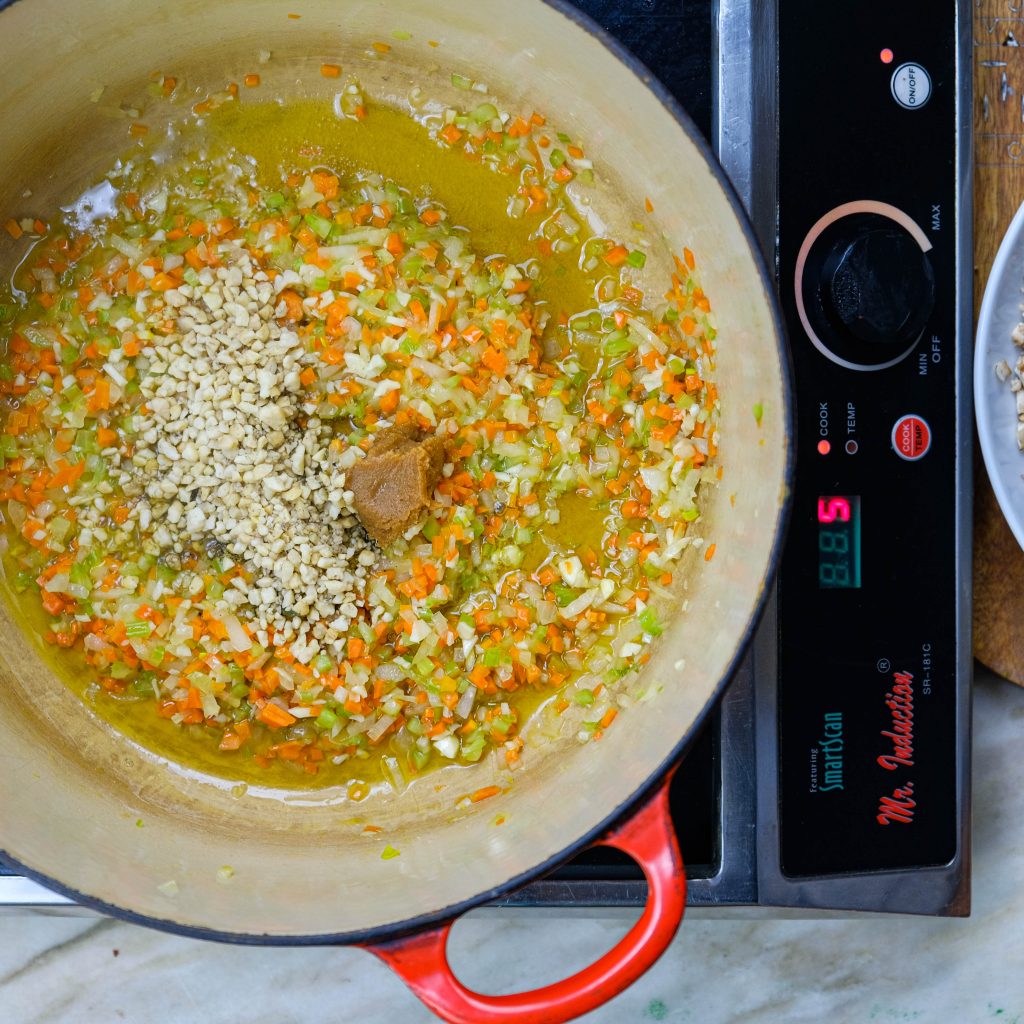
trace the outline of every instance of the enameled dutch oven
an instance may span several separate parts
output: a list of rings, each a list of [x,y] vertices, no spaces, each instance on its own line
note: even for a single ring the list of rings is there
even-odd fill
[[[273,55],[259,70],[268,94],[330,96],[331,83],[317,73],[322,61],[339,63],[363,82],[370,96],[404,99],[414,84],[445,100],[454,70],[484,81],[510,110],[543,110],[551,124],[584,141],[600,177],[593,206],[623,238],[650,196],[659,233],[646,263],[647,291],[657,296],[667,288],[674,252],[692,249],[718,325],[717,379],[721,398],[721,486],[707,492],[703,530],[716,544],[716,558],[705,563],[694,551],[677,611],[643,677],[660,695],[627,710],[597,744],[571,738],[530,749],[526,764],[501,797],[459,808],[460,795],[492,783],[509,784],[495,763],[436,772],[399,794],[377,794],[355,805],[339,790],[285,793],[251,787],[240,797],[229,782],[184,771],[131,743],[94,714],[55,677],[4,602],[0,614],[0,848],[17,869],[81,902],[128,920],[191,936],[254,944],[360,944],[390,963],[429,1007],[451,1021],[559,1022],[602,1004],[646,970],[667,946],[684,912],[686,883],[665,797],[672,769],[727,681],[759,612],[778,547],[787,494],[789,402],[786,360],[769,282],[740,209],[706,146],[683,112],[636,61],[564,2],[487,0],[225,0],[113,0],[68,4],[62,0],[16,0],[0,10],[0,221],[52,209],[94,181],[128,142],[127,123],[118,110],[143,93],[154,69],[213,90],[254,70],[259,50]],[[445,943],[451,921],[464,911],[523,885],[594,842],[617,846],[639,861],[649,882],[650,898],[641,920],[614,950],[571,979],[530,993],[492,998],[467,991],[446,966]],[[3,235],[0,270],[8,274],[25,247]],[[369,46],[378,39],[393,40],[385,60]],[[401,856],[381,859],[384,838]],[[382,829],[377,840],[362,832],[368,822]]]

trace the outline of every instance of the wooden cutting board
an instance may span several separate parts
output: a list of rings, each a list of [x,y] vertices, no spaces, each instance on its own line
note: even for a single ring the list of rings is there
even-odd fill
[[[975,321],[989,272],[1003,234],[1024,197],[1024,11],[1019,0],[976,0],[974,27],[974,301]],[[1024,555],[998,507],[978,449],[975,445],[974,552],[974,654],[980,662],[1024,687]]]

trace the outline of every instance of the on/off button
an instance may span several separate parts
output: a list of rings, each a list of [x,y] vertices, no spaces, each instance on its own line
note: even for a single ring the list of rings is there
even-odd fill
[[[930,448],[932,437],[930,427],[924,419],[917,415],[909,414],[903,416],[897,420],[893,428],[891,438],[893,447],[897,455],[908,461],[917,461],[926,455]]]

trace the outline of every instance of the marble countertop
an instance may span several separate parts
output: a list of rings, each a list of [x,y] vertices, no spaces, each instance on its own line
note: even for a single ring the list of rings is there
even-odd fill
[[[973,796],[974,810],[973,915],[965,920],[819,915],[742,910],[691,912],[669,951],[641,981],[585,1021],[776,1024],[890,1022],[1024,1023],[1024,757],[1024,691],[980,670],[975,685]],[[104,1024],[118,1021],[169,1024],[277,1024],[333,1020],[366,1024],[413,1024],[434,1020],[390,971],[365,952],[347,949],[262,949],[212,944],[174,937],[94,916],[9,912],[0,915],[0,1019],[6,1024]],[[634,917],[617,912],[480,911],[461,921],[454,930],[450,957],[465,982],[486,991],[512,991],[557,980],[599,955],[627,930]]]

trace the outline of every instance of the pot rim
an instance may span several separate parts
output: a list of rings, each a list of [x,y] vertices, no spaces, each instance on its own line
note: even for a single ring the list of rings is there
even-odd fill
[[[551,856],[509,880],[457,903],[408,919],[367,928],[324,934],[280,935],[228,931],[189,925],[142,913],[93,897],[20,863],[0,846],[0,859],[26,877],[86,907],[127,922],[188,938],[252,946],[370,945],[399,938],[451,922],[468,911],[492,901],[543,876],[591,845],[596,839],[630,816],[651,794],[683,756],[698,731],[727,688],[763,614],[777,569],[791,514],[795,460],[793,440],[795,423],[792,361],[774,284],[744,207],[706,139],[670,91],[633,52],[568,0],[541,0],[599,42],[650,91],[702,155],[716,182],[722,189],[751,252],[773,320],[781,374],[784,426],[784,467],[780,505],[766,573],[745,629],[725,670],[705,704],[667,757],[650,772],[646,780],[596,825]],[[20,0],[0,0],[1,13]]]

